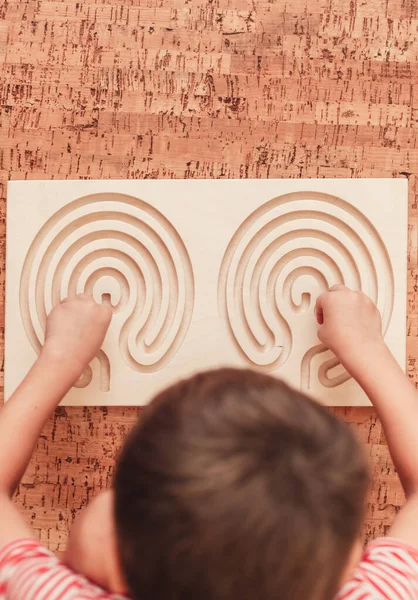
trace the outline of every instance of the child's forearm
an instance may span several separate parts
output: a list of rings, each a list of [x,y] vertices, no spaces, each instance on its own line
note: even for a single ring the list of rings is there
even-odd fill
[[[0,493],[6,493],[11,496],[14,492],[27,467],[41,431],[47,420],[63,397],[73,384],[77,376],[65,363],[61,357],[50,356],[47,351],[43,351],[19,387],[0,411]]]
[[[382,343],[369,349],[369,355],[363,355],[363,361],[360,356],[358,363],[351,365],[350,371],[362,387],[375,407],[382,423],[392,458],[407,496],[418,492],[418,394],[393,357],[386,345]]]

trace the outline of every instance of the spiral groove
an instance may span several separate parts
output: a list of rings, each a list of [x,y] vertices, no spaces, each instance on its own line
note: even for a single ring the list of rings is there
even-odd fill
[[[321,193],[297,192],[272,199],[253,212],[236,231],[226,250],[221,267],[218,288],[219,310],[239,351],[250,364],[267,371],[279,371],[298,349],[314,323],[313,308],[316,297],[332,285],[340,283],[365,293],[376,303],[382,314],[383,331],[386,331],[392,315],[394,290],[394,280],[391,262],[385,245],[371,222],[355,207],[339,198]],[[310,369],[312,360],[327,349],[317,341],[315,329],[315,337],[300,357],[300,376],[302,388],[309,388]],[[332,387],[348,380],[348,373],[342,372],[335,376],[329,374],[339,363],[334,357],[318,368],[318,378],[325,387]]]
[[[170,362],[182,343],[190,323],[194,300],[194,282],[191,262],[183,241],[171,223],[155,208],[143,201],[126,195],[104,193],[84,197],[74,201],[58,211],[48,220],[35,237],[26,256],[22,272],[20,288],[20,307],[25,330],[34,349],[39,351],[43,342],[47,315],[53,307],[65,297],[84,292],[92,293],[96,299],[110,302],[115,315],[124,316],[119,336],[120,353],[127,365],[133,370],[145,372],[158,370]],[[110,369],[108,357],[102,352],[98,357],[104,376],[103,388],[108,388],[110,375],[105,373]],[[79,385],[83,387],[90,382],[91,372],[84,375]]]

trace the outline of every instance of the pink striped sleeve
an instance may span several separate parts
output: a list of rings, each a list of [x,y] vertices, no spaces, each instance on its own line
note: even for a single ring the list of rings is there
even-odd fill
[[[338,600],[418,600],[418,550],[400,541],[390,538],[380,538],[368,545],[360,562],[352,577],[345,585],[338,596]]]
[[[0,600],[123,600],[122,598],[106,594],[105,592],[88,581],[83,577],[73,572],[60,562],[54,554],[43,547],[35,540],[27,540],[15,541],[0,551]]]

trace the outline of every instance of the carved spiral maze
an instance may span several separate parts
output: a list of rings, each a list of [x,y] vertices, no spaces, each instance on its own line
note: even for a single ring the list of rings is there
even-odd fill
[[[296,351],[295,336],[301,336],[301,342],[312,321],[315,298],[330,286],[339,283],[364,292],[376,303],[381,312],[384,332],[390,321],[393,307],[394,281],[392,266],[387,250],[376,229],[360,211],[340,198],[320,193],[291,193],[271,200],[253,212],[240,226],[229,243],[221,266],[218,291],[219,308],[239,350],[250,363],[266,371],[280,370]],[[336,358],[332,356],[318,368],[318,379],[325,387],[333,387],[346,381],[350,376],[338,366]],[[299,360],[301,388],[310,389],[311,363],[316,356],[327,350],[323,345],[319,344],[314,330],[315,340]]]
[[[111,303],[114,313],[124,317],[119,336],[119,346],[122,357],[130,368],[142,372],[154,371],[161,368],[171,360],[184,340],[191,318],[194,300],[194,284],[192,266],[184,243],[171,223],[155,208],[143,201],[126,195],[105,193],[88,196],[75,200],[54,214],[38,232],[27,253],[22,272],[20,288],[20,309],[25,330],[34,349],[39,351],[43,342],[47,314],[63,298],[84,292],[92,293]],[[105,353],[101,350],[97,358],[100,362],[100,386],[103,391],[108,391],[110,383],[110,363]],[[90,367],[78,382],[78,387],[86,387],[93,376]]]

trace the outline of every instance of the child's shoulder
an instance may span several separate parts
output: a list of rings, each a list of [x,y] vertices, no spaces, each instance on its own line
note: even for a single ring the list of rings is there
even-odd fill
[[[359,599],[366,600],[416,600],[418,596],[418,549],[402,541],[389,537],[383,537],[375,540],[367,545],[360,562],[351,577],[345,584],[338,596],[338,600],[355,600]]]
[[[44,547],[36,539],[19,539],[0,549],[0,600],[25,600],[29,597],[34,600],[40,599],[45,600],[67,600],[74,599],[74,591],[77,590],[77,598],[81,600],[85,597],[94,600],[124,600],[121,596],[110,595],[67,567],[50,551]]]

